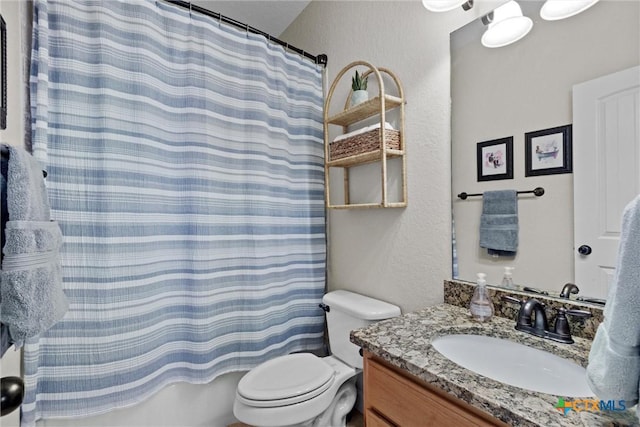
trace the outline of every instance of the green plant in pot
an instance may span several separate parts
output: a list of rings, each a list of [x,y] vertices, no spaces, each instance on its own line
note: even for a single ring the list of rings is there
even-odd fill
[[[353,106],[368,100],[367,83],[368,85],[368,77],[363,78],[361,74],[360,75],[356,69],[355,75],[352,78],[352,88],[351,101],[350,105]]]

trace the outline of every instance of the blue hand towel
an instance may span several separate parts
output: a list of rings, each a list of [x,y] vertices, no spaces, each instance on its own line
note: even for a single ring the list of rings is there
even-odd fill
[[[59,250],[62,244],[62,235],[57,223],[50,221],[50,211],[41,168],[37,161],[24,150],[10,146],[7,179],[7,206],[10,220],[6,224],[2,264],[0,294],[0,321],[9,328],[9,335],[12,342],[18,347],[22,346],[25,339],[41,334],[62,318],[68,308],[68,302],[62,288],[62,277],[59,256]]]
[[[631,407],[638,402],[640,394],[640,196],[637,196],[624,210],[615,276],[609,292],[604,311],[604,320],[599,326],[590,351],[587,369],[587,381],[592,390],[602,400],[624,400],[627,407]],[[640,419],[640,405],[636,411]]]
[[[483,193],[483,208],[480,220],[480,246],[488,249],[488,253],[509,256],[514,256],[517,250],[518,244],[518,226],[517,193],[515,190],[501,190],[499,191],[488,191]]]

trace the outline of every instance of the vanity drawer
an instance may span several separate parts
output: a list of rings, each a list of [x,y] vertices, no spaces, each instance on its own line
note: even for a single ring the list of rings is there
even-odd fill
[[[506,426],[506,424],[479,411],[462,401],[449,396],[440,391],[432,390],[409,375],[390,367],[370,354],[365,354],[364,379],[365,418],[367,427],[396,425],[400,427],[449,426],[461,427],[468,426],[484,427],[489,426]]]
[[[390,423],[385,419],[373,410],[370,409],[366,411],[365,420],[366,418],[366,427],[397,427]]]

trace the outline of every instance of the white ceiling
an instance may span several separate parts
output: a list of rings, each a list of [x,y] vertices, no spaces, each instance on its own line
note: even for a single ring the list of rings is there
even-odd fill
[[[192,3],[246,24],[278,38],[290,24],[302,11],[311,0],[293,0],[273,1],[269,0],[259,1],[243,0],[229,1],[207,0],[197,0]]]

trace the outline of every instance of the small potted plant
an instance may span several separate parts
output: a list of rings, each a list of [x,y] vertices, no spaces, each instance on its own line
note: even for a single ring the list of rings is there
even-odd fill
[[[362,75],[356,70],[355,74],[352,78],[352,88],[351,101],[350,105],[353,106],[368,100],[367,83],[368,85],[368,77],[362,78]]]

